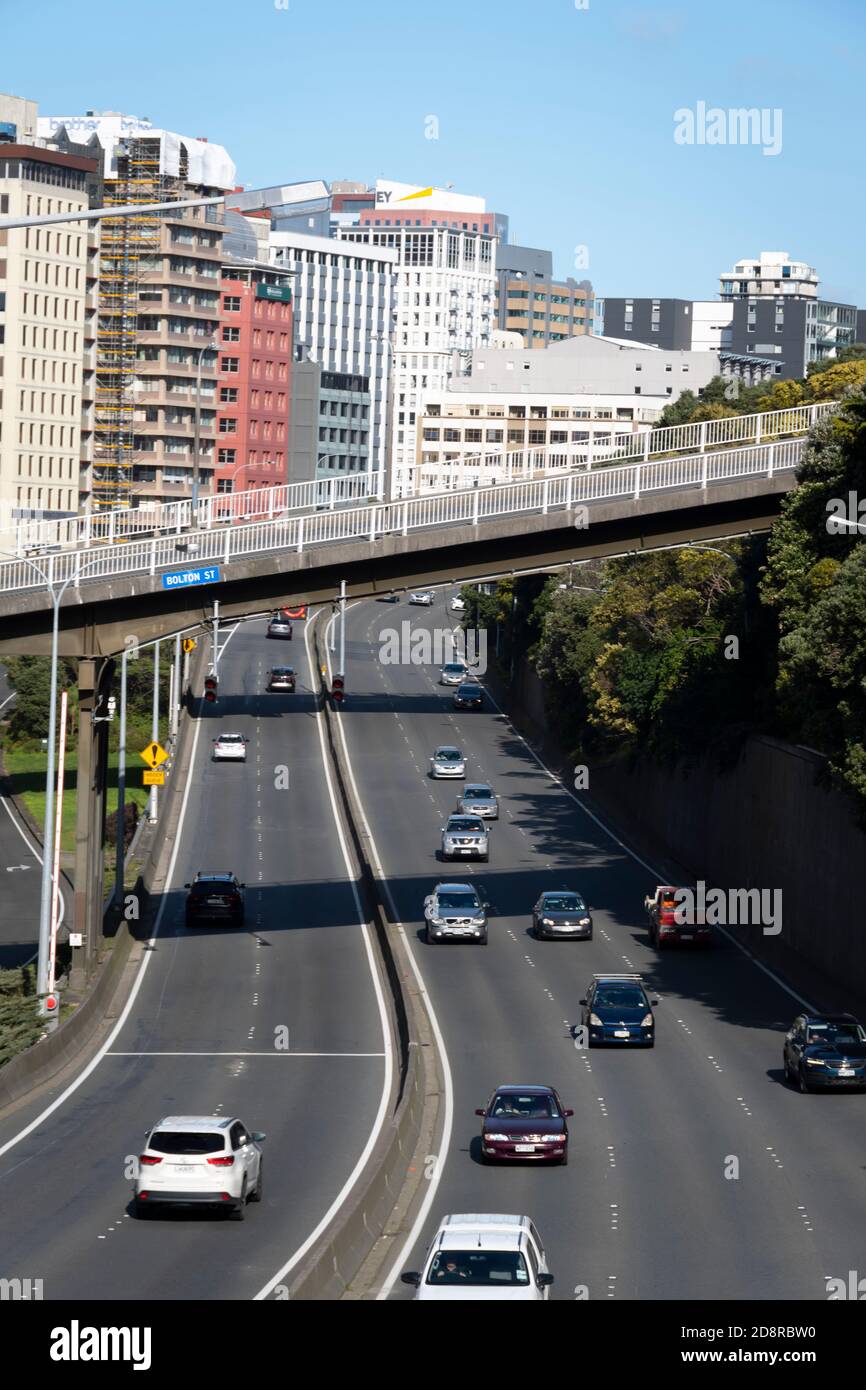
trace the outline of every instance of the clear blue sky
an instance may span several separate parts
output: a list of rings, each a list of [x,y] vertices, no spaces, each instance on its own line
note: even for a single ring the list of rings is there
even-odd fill
[[[863,176],[866,7],[863,0],[682,0],[678,4],[593,0],[582,10],[571,0],[452,0],[418,4],[399,0],[289,0],[285,10],[270,0],[151,0],[147,3],[0,0],[0,89],[38,100],[43,115],[111,109],[150,118],[154,124],[223,143],[237,163],[239,181],[253,187],[312,177],[372,180],[379,176],[482,194],[489,208],[510,214],[512,241],[553,249],[557,274],[591,278],[599,294],[715,296],[720,272],[763,249],[783,250],[818,267],[822,295],[866,306],[866,183]],[[782,152],[767,157],[758,146],[680,145],[673,140],[675,110],[705,106],[782,109]],[[574,269],[574,247],[588,247],[589,269]],[[427,116],[438,117],[439,139],[424,139]]]

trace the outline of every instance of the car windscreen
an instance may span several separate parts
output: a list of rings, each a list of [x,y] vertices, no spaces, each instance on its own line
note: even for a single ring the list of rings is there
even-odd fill
[[[433,756],[437,761],[450,762],[460,761],[463,757],[457,749],[439,749]]]
[[[458,688],[458,695],[465,698],[470,697],[475,698],[480,694],[480,690],[477,685],[464,683]]]
[[[559,1111],[552,1097],[543,1095],[520,1095],[513,1093],[507,1093],[496,1097],[491,1114],[496,1117],[533,1118],[559,1118]]]
[[[239,734],[224,734],[219,737],[218,741],[223,744],[238,744],[244,742],[244,736]]]
[[[623,1008],[639,1008],[647,1006],[647,1000],[642,990],[636,987],[624,986],[620,987],[607,987],[601,988],[596,992],[593,1007]]]
[[[866,1034],[861,1026],[855,1023],[831,1023],[819,1025],[810,1025],[808,1031],[808,1043],[813,1044],[825,1043],[831,1046],[839,1046],[847,1044],[860,1044],[866,1041]]]
[[[492,791],[488,788],[471,786],[466,788],[464,795],[464,799],[481,800],[488,800],[492,799]]]
[[[467,832],[484,832],[484,827],[480,820],[470,817],[452,817],[449,821],[446,828],[450,832],[456,831]]]
[[[449,674],[463,674],[464,668],[462,664],[452,663],[446,663],[442,669]]]
[[[175,1155],[201,1155],[215,1153],[224,1151],[225,1145],[224,1135],[218,1133],[171,1131],[157,1131],[150,1139],[147,1147],[158,1152]]]
[[[463,913],[467,915],[471,915],[479,910],[478,901],[473,894],[457,892],[440,892],[438,899],[438,909]]]
[[[526,1286],[529,1282],[529,1275],[524,1257],[520,1251],[485,1251],[473,1250],[437,1251],[430,1265],[426,1281],[428,1285],[473,1287]]]
[[[555,912],[585,911],[585,905],[578,894],[562,894],[557,896],[549,895],[543,900],[542,907],[544,911]]]
[[[276,679],[288,678],[294,674],[293,668],[274,668],[271,675]]]
[[[212,896],[231,893],[235,892],[235,886],[232,882],[225,880],[201,880],[192,883],[191,892],[196,896]]]

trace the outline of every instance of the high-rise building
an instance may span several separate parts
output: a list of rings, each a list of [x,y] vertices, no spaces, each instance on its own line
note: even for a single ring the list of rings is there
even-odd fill
[[[376,208],[360,212],[358,226],[340,228],[341,241],[397,253],[397,280],[393,329],[389,336],[392,350],[392,386],[393,396],[390,495],[395,499],[411,494],[416,466],[417,420],[424,392],[445,389],[453,371],[453,353],[487,345],[495,325],[497,239],[507,235],[507,220],[485,210],[484,199],[438,190],[380,181],[376,184]]]
[[[288,480],[288,448],[293,347],[292,293],[289,276],[267,264],[230,258],[222,266],[220,286],[220,319],[218,341],[216,420],[216,491],[221,493],[244,492],[282,484]]]
[[[298,353],[318,363],[323,373],[366,379],[369,396],[369,418],[354,427],[366,437],[355,441],[357,448],[321,449],[318,474],[355,472],[364,457],[372,476],[371,489],[384,495],[387,455],[389,408],[389,359],[398,257],[395,249],[345,242],[326,236],[311,236],[298,232],[271,230],[269,255],[274,266],[293,273],[295,340]]]
[[[147,505],[191,495],[195,462],[196,410],[199,405],[199,457],[202,491],[210,488],[214,470],[216,355],[208,351],[218,327],[223,209],[218,206],[179,208],[176,213],[142,213],[101,220],[93,418],[92,506],[97,510],[122,505]],[[218,195],[235,186],[235,168],[223,147],[153,127],[150,121],[111,112],[39,119],[39,133],[58,141],[88,139],[103,161],[105,205],[139,205]]]
[[[7,548],[18,524],[33,512],[49,517],[73,514],[78,510],[82,456],[82,423],[90,237],[85,223],[0,230],[0,548]],[[0,95],[0,216],[21,217],[79,211],[88,207],[97,162],[78,153],[65,153],[38,136],[36,103],[19,98]]]

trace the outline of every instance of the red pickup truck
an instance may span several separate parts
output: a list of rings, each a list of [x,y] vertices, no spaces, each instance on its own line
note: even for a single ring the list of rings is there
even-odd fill
[[[667,885],[657,885],[654,895],[645,897],[644,904],[649,921],[649,933],[652,944],[658,949],[669,945],[692,944],[706,945],[712,942],[712,932],[703,915],[699,916],[694,912],[695,895],[693,891],[680,889]],[[689,892],[690,897],[677,896]]]

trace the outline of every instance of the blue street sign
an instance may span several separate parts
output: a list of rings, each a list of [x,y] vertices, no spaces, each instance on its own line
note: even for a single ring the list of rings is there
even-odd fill
[[[198,567],[169,572],[162,575],[162,587],[168,589],[208,584],[220,581],[220,571],[218,567]]]

